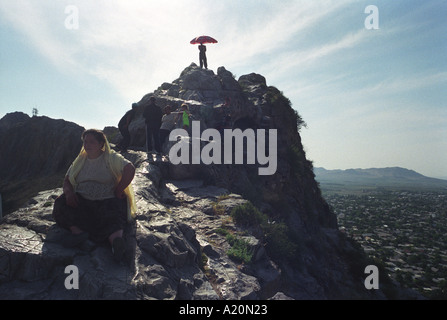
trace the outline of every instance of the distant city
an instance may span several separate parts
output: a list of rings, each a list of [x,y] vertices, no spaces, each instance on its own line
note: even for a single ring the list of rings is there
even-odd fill
[[[337,216],[340,230],[361,245],[367,254],[386,269],[390,277],[404,286],[416,290],[429,299],[447,299],[447,189],[444,185],[442,180],[427,178],[415,172],[400,168],[393,172],[406,173],[405,178],[401,176],[390,178],[389,174],[392,170],[375,170],[383,173],[373,178],[362,179],[363,186],[359,180],[346,179],[348,174],[352,177],[357,173],[348,171],[343,178],[343,172],[329,173],[322,170],[315,170],[316,178],[319,182],[324,197]],[[327,177],[319,180],[319,173]],[[409,179],[411,183],[404,184],[404,179]],[[329,183],[328,174],[333,174]],[[392,182],[387,186],[385,181]],[[384,179],[383,174],[389,176]],[[334,178],[338,175],[338,180]]]

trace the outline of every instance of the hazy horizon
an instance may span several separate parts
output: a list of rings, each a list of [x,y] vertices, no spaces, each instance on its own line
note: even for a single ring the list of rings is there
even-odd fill
[[[212,36],[220,42],[207,45],[209,68],[216,72],[221,65],[238,77],[254,72],[266,77],[267,83],[282,91],[308,125],[300,131],[307,158],[317,167],[329,169],[400,167],[410,169],[429,177],[447,179],[447,75],[445,17],[447,2],[441,0],[417,1],[357,1],[353,0],[313,1],[224,0],[217,3],[203,0],[157,1],[78,0],[51,2],[40,0],[0,1],[0,34],[2,38],[0,65],[0,118],[9,112],[20,111],[30,115],[35,107],[41,115],[74,122],[86,128],[115,126],[131,105],[166,82],[173,82],[191,62],[199,63],[197,46],[189,44],[190,39],[203,34]],[[373,3],[377,9],[377,28],[368,29],[365,24],[373,12],[364,10]]]
[[[424,176],[425,177],[438,179],[445,180],[447,181],[447,177],[434,177],[426,176],[417,171],[410,168],[405,168],[397,166],[392,166],[390,167],[374,167],[362,168],[358,168],[338,169],[329,169],[322,167],[314,167],[314,169],[323,169],[329,171],[342,171],[344,172],[350,170],[367,170],[374,169],[372,170],[379,169],[390,169],[397,168],[404,169],[408,170],[413,171]]]

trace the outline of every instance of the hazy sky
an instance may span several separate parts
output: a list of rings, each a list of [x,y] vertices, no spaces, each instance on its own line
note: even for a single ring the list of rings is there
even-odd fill
[[[287,96],[309,126],[300,131],[307,156],[315,166],[336,169],[400,166],[434,177],[447,177],[447,1],[443,0],[333,0],[279,0],[178,0],[68,0],[0,0],[0,118],[11,111],[20,111],[30,114],[37,107],[40,115],[72,121],[87,128],[111,125],[116,126],[121,116],[147,93],[152,92],[164,82],[173,82],[192,61],[198,64],[198,49],[188,41],[202,34],[213,36],[220,43],[207,45],[209,68],[215,71],[222,65],[238,77],[253,72],[265,75],[268,84],[276,87]],[[364,11],[370,5],[376,5],[376,14],[372,11]],[[378,29],[365,28],[365,19],[371,27],[378,25]]]

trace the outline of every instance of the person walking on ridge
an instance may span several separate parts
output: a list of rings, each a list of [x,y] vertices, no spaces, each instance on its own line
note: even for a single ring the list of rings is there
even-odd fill
[[[133,103],[132,105],[132,109],[126,112],[119,122],[118,125],[119,130],[123,138],[119,146],[122,152],[126,152],[128,147],[129,147],[131,140],[131,136],[128,128],[130,123],[133,119],[135,115],[138,104],[137,103]]]
[[[188,105],[185,103],[184,103],[181,105],[181,109],[176,118],[176,122],[181,121],[182,127],[185,130],[189,133],[190,125],[190,121],[191,113],[190,113]]]
[[[160,125],[161,127],[162,113],[160,107],[156,105],[156,101],[155,97],[151,97],[148,104],[144,110],[143,115],[145,119],[146,127],[146,142],[147,152],[149,153],[153,151],[152,142],[152,138],[154,141],[154,145],[156,153],[161,153],[161,149],[159,133]]]
[[[162,123],[160,129],[160,142],[162,149],[166,139],[169,135],[172,130],[175,126],[177,122],[176,120],[177,118],[177,114],[171,112],[171,106],[167,105],[164,110],[165,110],[165,113],[162,118]]]

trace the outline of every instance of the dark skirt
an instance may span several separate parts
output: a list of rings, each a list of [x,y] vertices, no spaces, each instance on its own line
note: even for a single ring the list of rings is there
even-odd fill
[[[74,208],[67,205],[65,195],[63,194],[55,200],[53,211],[53,216],[57,224],[63,228],[68,229],[73,225],[88,233],[91,240],[97,242],[105,241],[113,233],[125,228],[127,220],[127,203],[126,199],[122,199],[114,198],[102,200],[89,200],[82,197],[78,194],[79,202],[78,207]]]

